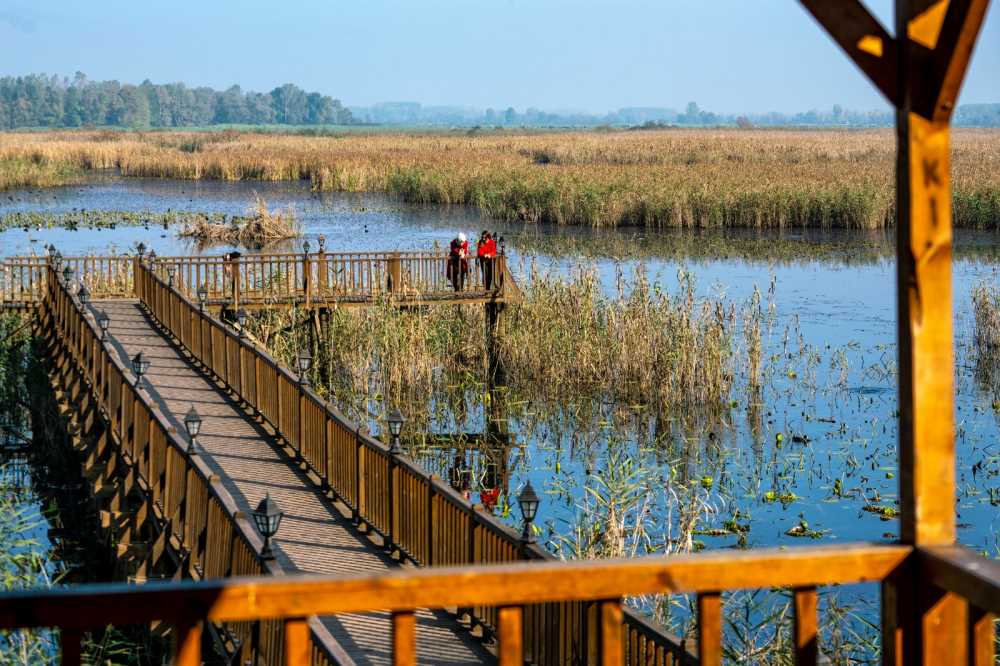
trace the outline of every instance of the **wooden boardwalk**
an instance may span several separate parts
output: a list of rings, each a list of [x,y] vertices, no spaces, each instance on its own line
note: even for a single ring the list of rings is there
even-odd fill
[[[333,501],[325,496],[282,450],[274,438],[245,412],[228,393],[190,361],[151,320],[135,300],[111,300],[95,304],[110,316],[109,341],[125,363],[140,350],[152,363],[144,380],[152,397],[183,434],[183,414],[194,404],[204,421],[199,441],[203,459],[219,477],[241,510],[249,513],[268,492],[286,513],[274,545],[278,563],[286,573],[366,575],[384,572],[401,566],[355,528]],[[491,663],[495,657],[448,612],[422,610],[417,613],[417,650],[420,663],[449,665]],[[391,619],[387,611],[323,618],[323,624],[344,653],[346,663],[391,664]]]

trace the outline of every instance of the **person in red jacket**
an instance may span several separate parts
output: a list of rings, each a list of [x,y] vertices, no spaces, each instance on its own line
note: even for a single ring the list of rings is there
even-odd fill
[[[478,246],[478,258],[482,268],[483,280],[484,288],[489,292],[493,287],[495,268],[495,262],[497,251],[496,243],[489,232],[484,232],[482,239]]]

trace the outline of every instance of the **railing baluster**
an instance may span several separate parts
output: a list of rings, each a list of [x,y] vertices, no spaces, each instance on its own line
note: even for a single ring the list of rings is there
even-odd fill
[[[310,663],[310,638],[308,625],[305,618],[289,618],[284,621],[284,665],[289,666],[298,666]]]
[[[796,666],[816,665],[818,656],[817,633],[817,593],[814,587],[800,588],[794,590],[794,620],[795,662]]]
[[[619,599],[601,601],[599,605],[600,623],[600,657],[602,666],[622,666],[623,662],[622,628],[623,618],[621,603]]]
[[[523,653],[523,609],[519,606],[504,606],[499,609],[498,632],[499,646],[499,666],[523,666],[524,662]]]
[[[721,666],[722,661],[721,656],[722,649],[721,640],[722,621],[721,612],[721,595],[717,593],[700,593],[697,598],[698,614],[698,650],[700,666]]]
[[[995,666],[995,640],[994,631],[996,616],[992,613],[983,610],[974,606],[970,605],[969,612],[969,666]]]
[[[392,614],[392,657],[394,666],[416,666],[416,617],[414,611],[397,611]]]
[[[82,632],[78,630],[60,629],[61,666],[80,666],[82,663]]]
[[[175,639],[174,666],[201,666],[201,649],[202,623],[198,621],[187,625],[175,625]]]

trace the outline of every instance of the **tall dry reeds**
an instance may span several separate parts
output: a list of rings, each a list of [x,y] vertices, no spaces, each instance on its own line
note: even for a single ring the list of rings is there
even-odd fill
[[[679,289],[673,294],[650,282],[641,265],[628,282],[620,272],[617,277],[618,295],[612,298],[604,294],[595,268],[579,267],[568,277],[558,273],[533,271],[524,288],[525,302],[504,317],[501,325],[500,346],[511,384],[553,400],[573,399],[582,395],[604,395],[624,404],[650,404],[666,410],[684,406],[717,406],[727,402],[732,380],[731,350],[736,311],[720,301],[696,299],[691,275],[681,274]]]
[[[125,176],[229,180],[309,180],[315,190],[386,192],[412,202],[470,205],[497,219],[595,226],[641,225],[658,227],[849,228],[876,229],[892,224],[895,139],[890,130],[850,131],[740,131],[722,129],[651,132],[587,132],[465,135],[441,134],[385,134],[313,137],[250,133],[124,133],[62,132],[0,134],[0,165],[27,163],[78,170],[117,169]],[[957,226],[995,229],[1000,219],[1000,130],[955,130],[951,144]]]

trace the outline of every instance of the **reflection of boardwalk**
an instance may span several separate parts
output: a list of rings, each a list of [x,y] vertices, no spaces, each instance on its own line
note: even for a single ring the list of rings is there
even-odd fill
[[[103,301],[98,305],[110,316],[109,336],[115,349],[126,358],[142,350],[152,363],[147,376],[153,398],[183,434],[183,415],[192,404],[205,419],[199,439],[205,459],[233,497],[240,510],[248,512],[269,492],[286,513],[275,544],[278,562],[286,572],[363,575],[381,572],[398,565],[352,527],[352,525],[277,448],[275,442],[258,424],[247,418],[234,400],[195,367],[152,325],[135,300]],[[418,611],[418,662],[438,664],[464,664],[490,662],[493,657],[446,612]],[[389,664],[391,660],[391,630],[389,614],[376,612],[324,618],[324,625],[350,658],[359,664]]]

